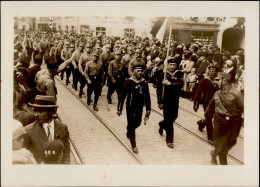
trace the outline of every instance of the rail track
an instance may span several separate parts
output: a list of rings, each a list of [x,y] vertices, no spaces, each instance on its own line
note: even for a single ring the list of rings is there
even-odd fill
[[[78,100],[95,116],[104,126],[105,127],[111,132],[118,141],[130,154],[139,164],[144,165],[146,164],[139,156],[132,152],[132,148],[128,145],[125,142],[109,125],[109,124],[104,121],[100,116],[98,113],[97,113],[81,99],[70,89],[64,83],[58,79],[55,79],[58,81],[72,93],[77,99]]]
[[[138,163],[142,165],[146,164],[144,160],[141,159],[140,156],[137,155],[133,153],[131,147],[112,129],[108,123],[104,121],[100,115],[96,112],[81,99],[78,96],[73,90],[72,88],[68,88],[65,84],[64,82],[63,82],[58,79],[55,79],[58,81],[68,90],[89,110],[104,126],[105,127],[111,132],[118,141],[130,154]],[[190,134],[190,135],[206,144],[211,146],[213,148],[214,146],[208,143],[208,141],[204,138],[198,135],[187,128],[180,124],[175,122],[176,127],[177,127],[186,132]],[[75,157],[77,161],[77,163],[84,164],[82,160],[80,157],[79,153],[76,148],[71,141],[72,148],[72,152]],[[229,154],[228,153],[228,158],[232,160],[240,165],[242,165],[245,163],[240,160]],[[163,114],[160,112],[152,108],[152,111],[161,117],[163,117]],[[201,118],[200,116],[196,115],[189,111],[180,107],[180,109],[181,109],[197,117]],[[155,95],[151,93],[151,95],[156,97]]]
[[[175,126],[176,126],[181,129],[187,132],[193,136],[194,137],[198,139],[206,144],[210,145],[210,147],[211,145],[213,149],[215,147],[209,143],[208,142],[207,140],[201,137],[188,129],[180,124],[176,122],[174,122]],[[241,161],[233,156],[229,154],[228,153],[228,157],[239,164],[242,165],[245,163]],[[156,110],[152,108],[152,111],[162,117],[163,117],[163,114],[162,114]]]
[[[188,113],[193,115],[194,116],[195,116],[200,119],[202,119],[202,117],[197,114],[195,114],[192,112],[186,109],[181,107],[180,105],[179,108],[180,109]],[[157,96],[155,94],[151,93],[150,94],[150,95],[156,97],[157,99]],[[244,137],[240,135],[238,137],[242,139],[244,139]],[[158,112],[158,111],[157,110],[157,112]],[[242,128],[243,128],[243,127],[242,126]]]

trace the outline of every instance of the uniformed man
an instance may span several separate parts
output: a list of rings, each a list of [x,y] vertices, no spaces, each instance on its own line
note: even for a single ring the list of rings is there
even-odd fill
[[[151,109],[151,102],[148,84],[145,81],[142,77],[143,66],[136,64],[133,68],[133,75],[128,79],[126,81],[123,88],[122,93],[119,99],[117,113],[120,116],[122,113],[125,98],[127,97],[126,105],[127,121],[127,137],[128,139],[129,137],[133,152],[137,154],[138,150],[136,146],[135,133],[136,128],[138,128],[142,122],[143,106],[146,105],[146,115],[145,113],[146,118],[149,118],[150,113]]]
[[[121,62],[123,65],[123,72],[125,77],[128,78],[130,77],[128,73],[128,69],[130,61],[134,58],[134,53],[133,48],[134,47],[130,46],[127,48],[127,52],[128,51],[126,55],[123,56]]]
[[[55,58],[56,58],[58,50],[58,47],[59,41],[57,40],[54,41],[54,46],[52,46],[50,50],[49,55],[54,57]]]
[[[65,46],[61,51],[61,59],[64,63],[67,59],[66,56],[67,52],[68,54],[69,48],[70,43],[69,42],[65,42]],[[64,73],[66,70],[67,69],[63,69],[61,72],[61,80],[63,80],[64,74]]]
[[[46,55],[44,57],[46,65],[47,65],[47,69],[43,69],[36,74],[35,76],[36,88],[39,93],[39,94],[44,95],[54,96],[55,98],[56,99],[57,99],[56,94],[57,96],[57,89],[55,83],[54,77],[57,73],[58,68],[58,64],[57,60],[50,56]]]
[[[163,136],[163,130],[167,131],[166,132],[166,142],[168,147],[173,148],[174,148],[173,141],[174,143],[174,131],[173,124],[176,119],[177,119],[178,115],[179,102],[180,92],[183,85],[182,75],[181,71],[177,70],[178,66],[178,63],[174,60],[176,59],[171,59],[173,60],[168,61],[166,76],[166,79],[164,79],[164,72],[160,75],[157,86],[157,97],[158,105],[159,109],[163,109],[164,119],[163,121],[159,122],[159,134]]]
[[[109,81],[107,97],[108,103],[111,104],[112,102],[112,101],[111,97],[115,90],[116,90],[118,98],[118,100],[120,95],[121,95],[122,88],[125,81],[125,78],[123,74],[123,65],[121,62],[121,51],[119,50],[114,52],[114,56],[115,60],[111,61],[109,64],[108,71]]]
[[[78,66],[80,57],[83,53],[84,48],[84,44],[82,42],[79,46],[80,48],[78,50],[74,51],[74,52],[71,57],[62,63],[59,67],[58,71],[61,72],[70,64],[72,63],[73,67],[74,67],[73,74],[73,83],[72,87],[77,91],[77,86],[79,79],[80,74],[79,72],[79,68]]]
[[[143,77],[146,69],[146,65],[145,61],[141,58],[142,53],[140,49],[136,49],[135,53],[135,57],[131,60],[129,64],[128,71],[129,76],[132,76],[133,74],[133,67],[137,65],[139,65],[143,67],[143,70],[142,75]]]
[[[112,54],[111,53],[111,45],[109,44],[108,43],[105,47],[105,49],[101,55],[100,58],[100,60],[103,65],[105,74],[104,75],[102,82],[102,88],[106,83],[106,81],[108,76],[107,74],[109,62],[111,62],[113,59],[114,58]]]
[[[215,93],[208,106],[205,113],[205,118],[212,118],[212,114],[214,114],[213,119],[214,126],[213,139],[215,149],[210,152],[212,157],[211,162],[213,165],[217,165],[217,161],[216,157],[218,156],[221,165],[227,165],[227,155],[229,150],[236,144],[236,140],[240,132],[243,120],[241,117],[244,109],[244,97],[240,90],[235,87],[231,85],[231,75],[223,72],[219,72],[217,77],[215,78],[217,86],[221,89]]]
[[[98,60],[99,58],[99,53],[96,51],[94,51],[92,55],[93,55],[93,59],[91,61],[87,62],[84,73],[84,75],[88,85],[87,92],[87,104],[90,105],[91,97],[91,96],[94,90],[94,103],[93,108],[95,111],[99,111],[98,107],[97,109],[97,104],[101,91],[102,75],[103,77],[104,72],[104,68],[102,63]]]
[[[216,84],[215,85],[214,80],[217,75],[217,67],[215,66],[210,66],[209,68],[209,72],[208,76],[204,78],[200,81],[194,97],[194,104],[193,108],[196,113],[199,108],[199,104],[203,104],[203,107],[204,111],[205,111],[211,99],[218,88]],[[211,144],[213,144],[213,132],[212,117],[210,120],[206,119],[205,121],[201,120],[197,121],[198,126],[200,131],[203,132],[203,129],[206,125],[208,141]]]
[[[80,56],[79,63],[80,80],[80,85],[79,98],[81,98],[83,93],[83,90],[86,84],[86,80],[84,74],[85,67],[87,62],[93,59],[92,52],[92,47],[89,43],[87,44],[86,44],[84,53]]]
[[[74,68],[72,64],[69,64],[66,68],[66,84],[67,86],[69,82],[70,84],[69,78],[71,74],[71,72],[72,72]],[[74,44],[71,44],[69,50],[66,55],[66,59],[67,59],[71,58],[73,53],[74,53],[75,49],[75,48]]]

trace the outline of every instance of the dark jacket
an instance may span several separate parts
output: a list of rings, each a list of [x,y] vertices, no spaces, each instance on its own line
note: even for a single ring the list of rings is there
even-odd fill
[[[42,162],[43,158],[42,159],[42,154],[43,150],[42,149],[44,144],[48,142],[48,138],[42,125],[38,124],[37,121],[34,122],[25,127],[25,129],[27,132],[24,137],[25,141],[25,147],[32,152],[38,164]],[[54,120],[54,139],[60,140],[64,145],[63,155],[62,162],[64,164],[70,164],[70,150],[69,135],[68,126],[56,120]]]

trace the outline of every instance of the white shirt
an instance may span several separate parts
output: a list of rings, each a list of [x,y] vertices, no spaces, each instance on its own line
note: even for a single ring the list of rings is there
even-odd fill
[[[50,128],[50,134],[53,141],[54,139],[54,120],[53,120],[48,124],[49,123],[45,123],[44,122],[43,127],[45,131],[47,136],[48,136],[48,125],[52,126]]]

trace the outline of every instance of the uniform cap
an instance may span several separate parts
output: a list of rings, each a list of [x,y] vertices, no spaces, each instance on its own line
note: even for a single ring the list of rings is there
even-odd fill
[[[69,45],[70,43],[69,42],[65,42],[65,45]]]
[[[71,43],[70,48],[75,48],[75,46],[76,45],[72,44]]]
[[[133,70],[136,69],[144,69],[144,66],[140,65],[141,64],[137,64],[133,66]]]
[[[84,47],[84,44],[81,42],[79,45],[79,47]]]

